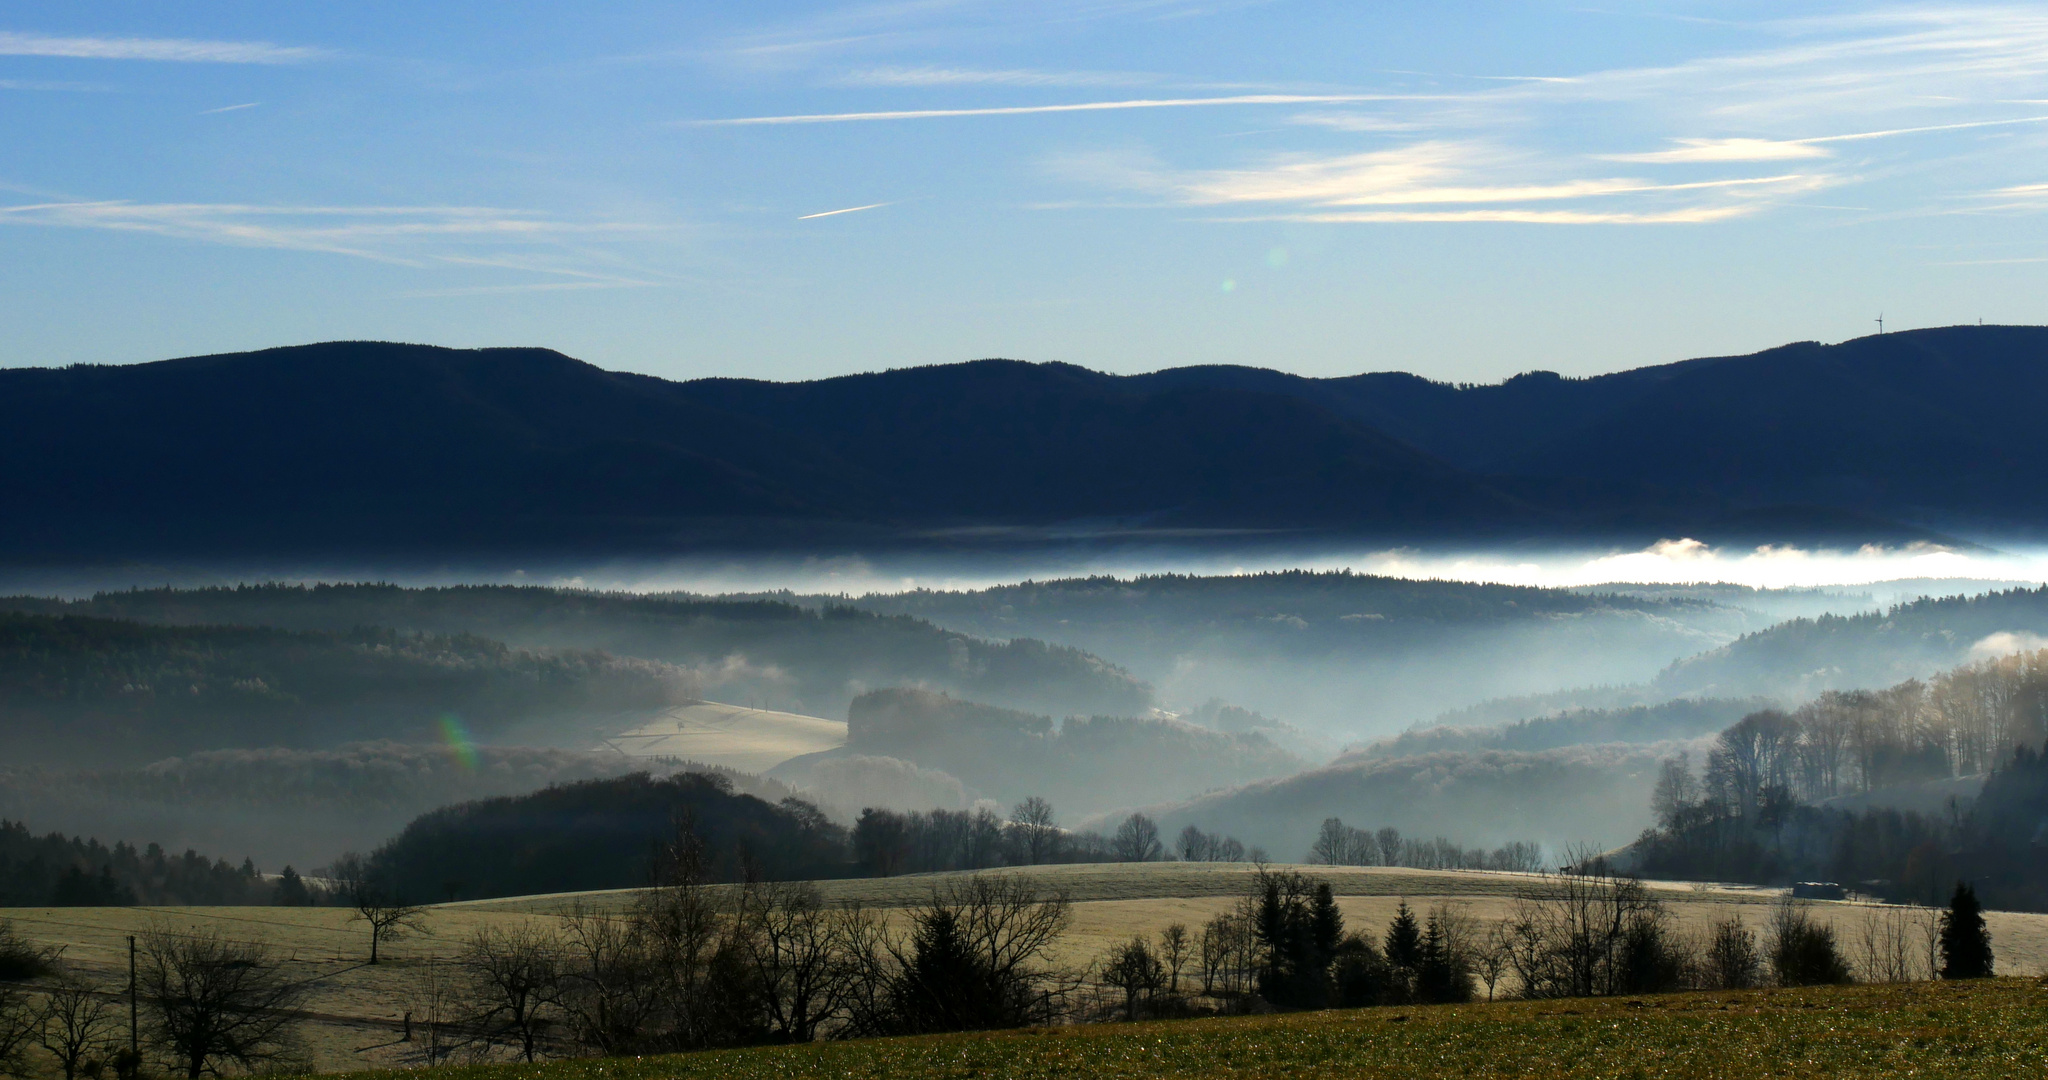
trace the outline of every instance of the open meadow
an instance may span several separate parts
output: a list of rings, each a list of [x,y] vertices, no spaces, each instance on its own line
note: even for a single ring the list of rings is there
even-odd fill
[[[959,1080],[1221,1078],[1511,1077],[1634,1080],[1654,1078],[1879,1080],[1883,1078],[2020,1078],[2048,1074],[2048,988],[2029,978],[1962,983],[1924,983],[1317,1012],[808,1044],[656,1057],[449,1068],[448,1080],[745,1080],[823,1076],[841,1080]]]
[[[403,1022],[408,1011],[424,1015],[423,999],[435,981],[454,978],[452,963],[465,941],[481,929],[554,924],[573,911],[620,911],[634,901],[637,889],[436,905],[427,909],[426,932],[385,943],[379,965],[367,965],[368,932],[337,908],[53,908],[0,910],[27,938],[51,946],[107,986],[125,983],[127,936],[158,928],[175,932],[212,931],[234,940],[265,943],[310,985],[305,1067],[316,1072],[396,1066],[404,1062]],[[1054,952],[1056,962],[1079,970],[1134,934],[1152,937],[1172,922],[1198,927],[1249,891],[1255,870],[1244,863],[1075,864],[989,872],[1026,875],[1045,889],[1063,891],[1073,903],[1073,924]],[[1540,884],[1540,876],[1508,873],[1310,866],[1300,870],[1331,882],[1348,926],[1377,937],[1403,900],[1419,911],[1437,903],[1455,904],[1482,922],[1504,917],[1519,891]],[[1650,883],[1681,930],[1698,930],[1732,914],[1761,929],[1780,892],[1748,887]],[[1988,915],[2001,974],[2034,976],[2048,969],[2048,915],[1993,912]],[[820,882],[826,900],[899,911],[965,875],[933,874]],[[1852,902],[1816,902],[1811,909],[1851,947],[1860,924],[1876,907]],[[1594,1003],[1574,1002],[1509,1013],[1492,1039],[1568,1010],[1610,1009]],[[1324,1031],[1325,1020],[1303,1019],[1304,1031]],[[1689,1016],[1705,1006],[1686,1006],[1679,1011]]]

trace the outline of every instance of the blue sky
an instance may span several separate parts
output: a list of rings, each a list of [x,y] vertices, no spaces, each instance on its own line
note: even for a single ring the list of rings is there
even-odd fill
[[[1207,0],[925,0],[872,3],[12,3],[0,16],[0,365],[119,362],[339,338],[554,347],[605,366],[681,378],[715,374],[787,379],[999,355],[1133,372],[1191,363],[1245,363],[1319,375],[1393,369],[1486,382],[1536,367],[1578,374],[1872,331],[1961,322],[2048,322],[2048,8],[1764,3],[1361,3]]]

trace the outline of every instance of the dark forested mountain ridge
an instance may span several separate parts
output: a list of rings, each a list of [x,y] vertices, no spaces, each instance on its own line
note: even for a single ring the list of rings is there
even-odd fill
[[[11,510],[11,549],[30,554],[246,553],[275,551],[559,547],[610,529],[637,538],[679,518],[833,519],[886,502],[886,496],[797,433],[770,430],[739,415],[700,407],[663,380],[608,372],[542,349],[459,350],[376,343],[336,343],[143,364],[0,371],[0,497]]]
[[[1491,386],[1454,386],[1396,373],[1314,380],[1250,367],[1189,367],[1124,378],[1064,365],[989,360],[785,384],[727,378],[681,383],[602,370],[552,351],[335,343],[134,365],[0,370],[0,503],[9,509],[0,555],[44,560],[205,554],[670,551],[694,545],[815,545],[817,540],[905,542],[1079,524],[1106,528],[1300,530],[1391,539],[1555,538],[1697,531],[1733,518],[1768,532],[1884,532],[1893,521],[2031,530],[2048,525],[2048,448],[2033,436],[2028,405],[2048,391],[2048,328],[1951,327],[1676,363],[1581,380],[1534,372]]]

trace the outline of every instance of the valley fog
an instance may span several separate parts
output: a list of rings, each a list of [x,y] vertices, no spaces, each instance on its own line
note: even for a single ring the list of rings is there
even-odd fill
[[[17,701],[25,726],[21,760],[0,773],[0,815],[61,818],[78,830],[320,865],[344,848],[372,848],[436,805],[645,770],[723,769],[743,790],[808,800],[847,826],[867,808],[1008,812],[1027,797],[1048,798],[1067,827],[1109,830],[1132,811],[1296,859],[1325,815],[1474,845],[1622,843],[1646,825],[1657,764],[1682,753],[1703,759],[1718,731],[1758,708],[1794,708],[1824,693],[1875,689],[2036,646],[2048,632],[2048,602],[2026,591],[2048,556],[1987,550],[1722,548],[1679,540],[1623,552],[1355,552],[1098,542],[994,550],[533,567],[364,567],[116,570],[8,582],[14,619],[91,618],[155,628],[147,651],[189,655],[177,672],[131,675],[102,701]],[[177,734],[125,740],[123,761],[90,737],[185,715]],[[264,627],[272,639],[219,639],[222,627]],[[1987,596],[1962,610],[1922,598]]]

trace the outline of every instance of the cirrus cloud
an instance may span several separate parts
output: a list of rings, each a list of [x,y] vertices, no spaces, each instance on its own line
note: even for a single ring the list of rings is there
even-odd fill
[[[283,46],[265,42],[245,42],[168,38],[61,36],[36,33],[0,31],[0,55],[116,60],[278,65],[300,63],[333,55],[326,50],[311,47]]]

